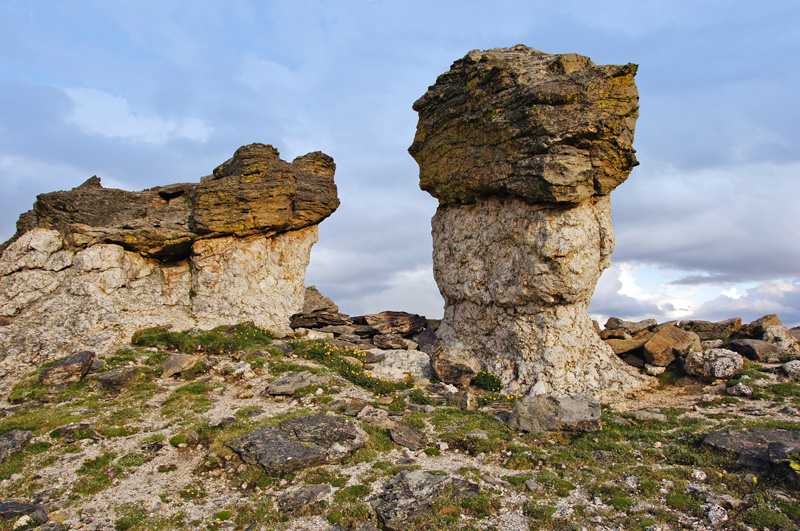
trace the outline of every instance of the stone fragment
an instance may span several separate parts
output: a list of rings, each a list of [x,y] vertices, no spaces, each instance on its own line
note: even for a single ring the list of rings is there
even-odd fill
[[[511,428],[521,431],[536,433],[547,431],[566,431],[575,432],[598,431],[602,429],[600,404],[596,399],[583,395],[577,395],[569,397],[550,395],[540,395],[538,396],[527,396],[518,401],[512,411],[508,423]]]
[[[163,362],[161,378],[169,378],[173,376],[189,370],[195,366],[200,359],[201,356],[185,354],[173,354]]]
[[[289,515],[296,513],[315,502],[322,496],[328,494],[331,490],[330,485],[312,485],[308,486],[302,486],[289,492],[283,493],[277,497],[278,508],[281,513]]]
[[[678,326],[684,330],[690,331],[695,333],[699,336],[701,340],[720,339],[728,339],[736,332],[740,330],[742,326],[742,322],[741,318],[732,318],[722,321],[716,322],[697,320],[682,321]]]
[[[423,378],[432,379],[434,374],[431,367],[431,361],[429,356],[423,352],[414,350],[384,350],[380,351],[384,356],[383,360],[378,363],[373,361],[375,364],[373,368],[366,372],[375,378],[397,382],[404,380],[408,375],[414,380]],[[373,350],[367,350],[368,355],[371,353],[378,354]]]
[[[339,313],[339,308],[330,298],[323,296],[315,286],[309,286],[311,287],[306,287],[302,312],[304,314],[309,314],[322,311],[334,313]]]
[[[0,499],[0,517],[7,520],[33,514],[35,511],[43,509],[41,505],[33,503],[23,499]]]
[[[427,327],[415,337],[418,344],[418,349],[432,356],[432,354],[438,345],[438,340],[432,328]]]
[[[367,404],[366,406],[362,407],[356,416],[357,419],[366,423],[372,426],[388,429],[395,426],[395,422],[389,419],[389,414],[386,410],[375,408]]]
[[[632,339],[607,339],[603,341],[618,355],[622,355],[641,348],[649,341],[645,339],[638,340]]]
[[[268,385],[264,394],[275,395],[285,395],[290,396],[294,394],[298,389],[314,385],[321,386],[329,386],[332,380],[329,376],[314,374],[308,371],[303,371],[279,377]]]
[[[631,340],[632,336],[627,332],[621,329],[606,329],[599,332],[601,339],[606,340],[612,339],[619,340]],[[597,323],[594,320],[593,323]]]
[[[422,316],[405,312],[390,311],[386,311],[376,314],[371,314],[353,319],[357,324],[368,325],[381,334],[398,334],[404,337],[410,337],[422,331],[427,325],[427,320]]]
[[[68,383],[80,381],[88,372],[90,368],[95,355],[89,351],[82,351],[82,352],[58,361],[49,368],[42,371],[39,376],[39,380],[43,385],[52,386],[62,385]]]
[[[399,334],[377,334],[371,339],[374,345],[381,349],[406,349],[406,345],[403,337]]]
[[[226,442],[225,445],[239,455],[245,463],[260,465],[269,472],[282,474],[325,463],[335,463],[367,443],[368,436],[354,421],[321,414],[283,421],[276,427],[262,427]]]
[[[685,357],[684,368],[688,374],[702,378],[707,381],[713,381],[717,379],[727,379],[732,377],[742,368],[744,361],[741,355],[731,350],[720,348],[707,350],[703,352],[691,352]]]
[[[0,436],[0,464],[5,463],[11,456],[11,455],[22,451],[30,442],[33,437],[33,433],[30,431],[13,429],[1,435]]]
[[[614,317],[610,317],[605,324],[605,330],[614,330],[623,332],[633,336],[641,332],[655,327],[658,325],[656,319],[647,319],[636,322],[627,321]]]
[[[740,334],[747,338],[760,339],[766,331],[767,327],[772,326],[783,326],[782,323],[776,314],[768,314],[742,327]]]
[[[113,392],[120,392],[138,373],[139,369],[135,367],[124,367],[100,373],[93,377],[106,389]]]
[[[726,347],[752,360],[759,361],[765,361],[778,356],[779,352],[778,348],[770,342],[761,340],[751,339],[738,339],[729,342]]]
[[[634,417],[639,420],[653,420],[661,422],[668,422],[668,417],[664,414],[657,411],[643,410],[638,410],[632,413]]]
[[[795,355],[800,353],[800,344],[788,331],[783,325],[771,325],[766,327],[765,331],[761,338],[761,339],[770,343],[776,346],[778,350],[782,353]]]
[[[654,336],[645,343],[644,348],[644,355],[647,362],[652,365],[666,367],[677,358],[682,357],[692,351],[701,351],[702,349],[699,336],[693,332],[688,332],[672,326],[664,326]]]
[[[731,387],[727,387],[726,390],[727,394],[733,396],[743,396],[747,397],[752,395],[754,391],[752,387],[742,382],[738,382]]]
[[[479,364],[474,360],[455,357],[452,351],[444,350],[440,344],[430,356],[431,362],[431,367],[436,377],[440,380],[461,387],[468,386],[479,370]]]
[[[391,428],[389,432],[391,439],[396,443],[413,451],[425,449],[427,446],[427,441],[425,435],[419,430],[399,424]]]
[[[478,409],[477,399],[469,388],[464,388],[455,393],[450,393],[446,395],[447,400],[459,409],[466,411],[473,411]]]
[[[433,499],[444,491],[446,486],[453,484],[453,476],[434,475],[420,470],[406,470],[398,474],[389,481],[378,495],[373,497],[370,502],[378,517],[387,531],[404,531],[411,528],[411,523],[418,519],[423,519],[429,517]],[[457,495],[456,491],[465,490],[454,488],[454,495]]]
[[[800,452],[800,432],[788,430],[774,430],[757,428],[739,429],[732,429],[729,428],[710,432],[704,440],[704,445],[718,449],[732,452],[738,454],[737,463],[741,465],[765,469],[795,488],[800,487],[800,460],[798,456]]]
[[[782,366],[784,373],[792,379],[796,381],[800,381],[800,360],[793,360],[786,363]]]
[[[666,370],[666,366],[660,366],[645,364],[644,368],[647,374],[651,376],[657,376],[664,373]]]

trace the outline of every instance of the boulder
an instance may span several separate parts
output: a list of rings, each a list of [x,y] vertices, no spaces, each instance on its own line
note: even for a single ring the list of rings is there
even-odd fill
[[[788,333],[797,341],[800,341],[800,326],[797,326],[790,329],[788,329]]]
[[[325,311],[325,312],[338,313],[340,308],[330,298],[323,296],[315,286],[306,287],[302,312],[304,314],[308,314]]]
[[[55,386],[73,382],[78,382],[88,373],[95,355],[90,351],[82,351],[82,352],[58,361],[49,368],[42,371],[39,376],[39,379],[42,384],[48,386]]]
[[[702,349],[699,336],[693,332],[682,330],[673,326],[666,326],[659,329],[657,333],[644,344],[644,354],[645,358],[649,364],[659,366],[666,367],[677,358],[683,357],[691,351],[701,351]]]
[[[375,363],[371,369],[366,371],[369,375],[380,379],[394,381],[402,381],[408,376],[415,380],[422,379],[429,379],[433,378],[433,374],[430,357],[423,352],[414,350],[405,350],[396,349],[392,350],[384,350],[380,351],[384,356],[383,360]],[[376,355],[380,352],[373,350],[367,350],[368,355],[371,354]]]
[[[171,355],[163,362],[161,378],[167,378],[189,370],[195,366],[200,359],[200,356],[180,353]]]
[[[406,347],[403,336],[399,334],[377,334],[372,339],[372,343],[377,347],[381,349],[405,349]]]
[[[273,331],[278,337],[291,334],[290,317],[304,308],[305,274],[312,246],[318,239],[317,225],[338,207],[332,158],[318,152],[299,157],[290,163],[282,161],[273,146],[254,144],[242,147],[208,179],[198,183],[168,185],[137,192],[101,188],[98,179],[72,190],[39,195],[32,212],[23,216],[18,233],[6,244],[0,263],[0,316],[9,322],[0,336],[0,350],[7,351],[12,347],[21,353],[8,362],[21,374],[69,349],[114,350],[129,340],[132,334],[143,327],[171,325],[177,330],[202,329],[248,322]]]
[[[413,451],[421,450],[427,448],[427,441],[424,433],[419,430],[403,425],[396,425],[389,430],[389,434],[393,442],[399,445],[407,448]]]
[[[366,444],[369,436],[354,421],[322,414],[318,414],[284,421],[277,426],[259,428],[226,442],[226,446],[238,454],[245,463],[259,465],[271,473],[282,474],[321,464],[335,463]]]
[[[649,341],[646,339],[605,339],[604,342],[618,355],[622,355],[635,350],[640,349]]]
[[[409,151],[420,166],[420,187],[439,200],[439,206],[432,221],[434,276],[445,301],[444,317],[436,334],[440,345],[432,363],[439,378],[464,386],[470,371],[486,370],[500,377],[507,391],[519,394],[589,394],[611,399],[655,383],[620,361],[595,333],[587,306],[601,272],[609,265],[614,242],[608,194],[625,179],[636,162],[632,145],[633,131],[638,112],[638,95],[633,79],[637,66],[599,66],[579,54],[548,54],[521,45],[471,52],[453,64],[413,106],[419,115],[416,136]]]
[[[703,352],[691,352],[685,357],[684,368],[688,374],[699,377],[707,381],[713,381],[717,379],[728,379],[732,377],[742,368],[744,361],[741,355],[731,350],[722,348],[716,348],[707,350]]]
[[[777,357],[780,351],[775,345],[767,341],[751,339],[740,339],[731,341],[727,344],[727,348],[736,352],[752,360],[765,362],[771,358]]]
[[[625,333],[633,336],[643,331],[654,328],[659,325],[655,319],[647,319],[637,322],[627,321],[614,317],[610,317],[605,324],[605,330],[612,330]]]
[[[738,338],[742,338],[761,339],[765,332],[768,326],[783,326],[782,323],[776,314],[768,314],[747,324],[742,326],[740,330],[737,331],[736,336]]]
[[[471,484],[448,475],[436,475],[420,470],[406,470],[398,474],[388,481],[381,492],[369,501],[378,517],[387,531],[402,531],[411,528],[411,523],[418,519],[426,518],[430,513],[433,501],[438,495],[442,494],[447,486],[452,486],[453,496],[460,497],[472,495],[480,490],[476,484]]]
[[[21,517],[27,515],[32,515],[33,513],[44,509],[42,505],[38,504],[22,499],[0,499],[0,518],[8,520]]]
[[[312,485],[308,486],[302,486],[289,492],[285,492],[277,497],[277,503],[279,511],[284,514],[290,515],[298,512],[304,508],[312,504],[322,496],[327,494],[332,491],[330,485]]]
[[[772,344],[782,353],[791,355],[800,354],[800,344],[789,332],[783,325],[771,325],[766,327],[764,333],[761,338],[762,340]]]
[[[376,408],[366,404],[365,406],[361,407],[356,415],[357,419],[369,425],[385,429],[391,428],[395,426],[395,422],[390,420],[388,411]]]
[[[403,337],[410,337],[421,332],[427,325],[427,320],[422,316],[405,312],[390,311],[387,311],[376,314],[371,314],[353,318],[353,321],[357,324],[369,326],[380,334],[397,334]]]
[[[0,435],[0,464],[5,463],[11,456],[11,455],[22,451],[30,442],[33,437],[33,433],[31,431],[14,429]]]
[[[138,374],[139,370],[137,367],[124,367],[100,373],[93,377],[106,389],[113,392],[120,392]]]
[[[697,320],[682,321],[678,326],[684,330],[690,331],[695,333],[699,336],[701,340],[720,339],[727,339],[742,328],[742,322],[741,318],[732,318],[722,321],[716,322]]]
[[[596,399],[583,395],[577,395],[569,397],[550,395],[541,395],[537,396],[526,396],[516,403],[507,424],[512,428],[521,431],[536,433],[547,431],[566,431],[575,432],[598,431],[602,429],[600,404]]]
[[[308,371],[303,371],[279,377],[269,384],[265,390],[265,394],[272,395],[286,395],[291,396],[299,389],[313,385],[320,386],[328,386],[331,382],[331,377],[324,375],[314,374]]]
[[[704,440],[704,445],[737,454],[737,464],[764,469],[776,475],[794,488],[800,487],[800,457],[800,432],[788,430],[779,430],[755,428],[743,429],[733,429],[727,428],[709,433]]]

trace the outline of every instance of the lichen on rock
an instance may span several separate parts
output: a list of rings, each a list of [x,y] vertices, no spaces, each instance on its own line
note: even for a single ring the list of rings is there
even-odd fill
[[[622,363],[594,332],[587,307],[601,273],[609,266],[614,243],[608,194],[627,178],[636,161],[632,146],[635,121],[638,115],[638,95],[633,79],[637,66],[599,66],[576,54],[552,55],[521,46],[471,52],[455,63],[413,106],[420,113],[416,137],[409,151],[420,165],[420,187],[440,200],[432,222],[434,275],[445,302],[445,314],[437,334],[440,346],[433,356],[433,366],[442,379],[457,365],[460,385],[468,371],[487,370],[501,377],[507,392],[536,394],[587,394],[607,400],[650,385],[649,381]]]

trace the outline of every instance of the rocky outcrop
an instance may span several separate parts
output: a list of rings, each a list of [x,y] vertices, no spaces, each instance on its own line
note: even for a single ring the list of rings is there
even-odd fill
[[[135,330],[153,326],[167,326],[179,331],[192,328],[206,329],[248,321],[282,335],[291,333],[289,318],[302,310],[305,296],[304,278],[312,244],[317,241],[317,225],[338,207],[332,159],[318,151],[285,163],[273,146],[254,144],[238,149],[233,158],[216,168],[213,175],[193,184],[177,184],[136,192],[101,188],[96,177],[74,190],[39,195],[32,211],[21,216],[16,236],[8,243],[0,263],[0,352],[25,364],[38,364],[73,350],[112,348],[129,339]]]
[[[637,66],[599,66],[576,54],[551,55],[522,46],[471,52],[456,62],[413,106],[420,113],[417,134],[409,151],[420,165],[420,186],[439,200],[439,207],[432,221],[434,274],[445,301],[445,314],[437,334],[440,348],[431,356],[440,379],[486,370],[500,376],[507,392],[536,394],[588,394],[608,400],[647,386],[651,383],[619,360],[594,332],[587,310],[596,282],[609,263],[614,244],[608,193],[625,180],[636,162],[632,146],[634,126],[638,113],[638,95],[633,79]]]

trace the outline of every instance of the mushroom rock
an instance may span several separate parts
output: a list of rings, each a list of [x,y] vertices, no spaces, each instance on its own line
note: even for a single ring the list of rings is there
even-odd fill
[[[173,184],[136,192],[102,188],[96,176],[74,190],[39,194],[32,210],[19,217],[17,234],[0,248],[0,350],[8,354],[0,365],[11,365],[12,358],[25,365],[45,362],[70,349],[113,348],[129,340],[135,330],[151,326],[170,326],[176,330],[196,328],[205,329],[248,321],[282,335],[290,333],[290,316],[303,310],[305,273],[312,245],[317,241],[317,225],[335,211],[339,204],[334,178],[335,165],[331,157],[317,151],[287,162],[280,159],[278,151],[270,145],[253,144],[239,148],[233,157],[197,183]]]
[[[599,338],[588,315],[588,305],[602,271],[608,267],[615,241],[611,222],[609,193],[626,179],[637,162],[632,145],[639,98],[634,79],[636,64],[596,66],[589,58],[574,54],[547,54],[522,45],[471,52],[453,64],[412,107],[420,114],[415,139],[409,151],[420,166],[420,187],[440,201],[432,223],[434,275],[445,302],[445,313],[437,335],[440,345],[432,360],[441,378],[457,372],[462,384],[464,371],[488,371],[500,376],[506,392],[530,394],[588,394],[607,401],[650,386],[654,382],[623,363]]]

